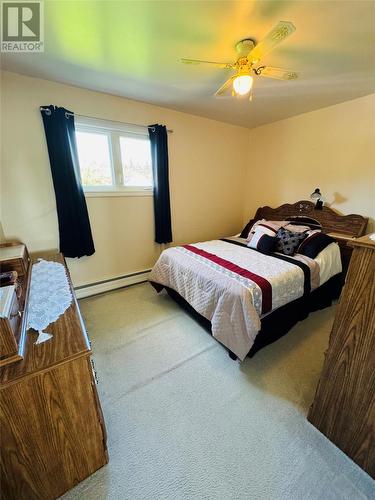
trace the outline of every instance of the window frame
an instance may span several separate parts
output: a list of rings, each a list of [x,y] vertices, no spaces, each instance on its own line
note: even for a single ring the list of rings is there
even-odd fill
[[[82,184],[85,197],[137,196],[153,196],[153,186],[123,186],[123,169],[121,157],[120,138],[122,136],[131,138],[135,137],[149,139],[148,131],[143,127],[134,125],[127,125],[116,122],[85,117],[75,117],[75,128],[76,132],[100,133],[107,136],[109,149],[112,179],[114,184],[107,186],[86,186]],[[78,174],[81,179],[80,167],[78,163]]]

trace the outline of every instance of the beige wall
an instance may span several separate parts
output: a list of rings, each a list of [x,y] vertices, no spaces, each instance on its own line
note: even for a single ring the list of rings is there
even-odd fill
[[[367,231],[374,231],[375,205],[375,94],[297,116],[250,130],[249,166],[247,172],[247,193],[245,205],[244,219],[248,220],[253,214],[258,206],[267,205],[276,207],[283,203],[288,203],[308,198],[313,189],[319,186],[329,206],[344,214],[357,213],[371,218]]]
[[[2,222],[6,238],[17,237],[26,243],[31,251],[58,248],[58,236],[56,210],[47,151],[39,108],[40,105],[54,104],[66,107],[79,114],[141,124],[162,123],[175,131],[169,137],[171,199],[174,239],[175,243],[203,240],[233,234],[242,228],[245,164],[249,133],[247,129],[118,97],[3,71],[1,100],[2,140]],[[88,206],[96,249],[94,256],[68,260],[75,285],[90,283],[152,267],[159,252],[159,246],[154,244],[152,197],[88,198]]]
[[[2,145],[1,168],[1,220],[6,238],[20,238],[33,251],[58,248],[58,238],[56,208],[42,123],[38,109],[41,104],[55,104],[69,108],[79,114],[141,124],[164,123],[175,132],[169,136],[171,196],[174,243],[192,242],[233,234],[241,229],[242,221],[248,219],[260,205],[278,206],[282,203],[306,199],[315,187],[320,187],[330,205],[344,214],[357,213],[373,218],[368,230],[374,230],[375,206],[375,95],[365,97],[301,115],[251,130],[131,100],[3,71],[1,94],[1,137]],[[153,243],[153,218],[152,197],[108,197],[87,199],[96,250],[94,256],[68,260],[75,286],[90,283],[146,269],[152,266],[160,251],[159,245]]]

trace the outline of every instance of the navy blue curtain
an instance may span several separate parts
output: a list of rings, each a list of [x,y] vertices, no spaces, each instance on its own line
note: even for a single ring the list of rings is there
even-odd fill
[[[75,133],[74,117],[73,113],[65,109],[50,105],[41,107],[41,111],[48,150],[55,194],[59,226],[60,250],[66,257],[78,257],[92,255],[95,251],[86,203],[79,174],[77,149]]]
[[[155,124],[148,127],[151,146],[151,151],[154,187],[154,208],[155,230],[155,242],[160,243],[168,243],[172,241],[171,213],[170,208],[169,179],[168,147],[167,128],[162,125]]]

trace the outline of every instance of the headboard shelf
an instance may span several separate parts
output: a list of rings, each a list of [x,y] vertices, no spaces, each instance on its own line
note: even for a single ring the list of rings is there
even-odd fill
[[[282,220],[287,217],[304,216],[312,218],[316,220],[321,224],[323,232],[327,233],[332,232],[357,238],[365,234],[368,218],[362,216],[357,214],[343,215],[338,213],[330,207],[325,206],[320,210],[315,210],[315,204],[310,201],[302,200],[292,204],[284,204],[276,208],[272,208],[268,206],[259,207],[254,217],[254,221],[262,219],[273,220]]]

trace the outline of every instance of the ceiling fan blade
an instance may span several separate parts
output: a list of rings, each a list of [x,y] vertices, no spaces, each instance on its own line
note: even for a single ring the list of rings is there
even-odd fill
[[[258,62],[277,45],[284,40],[289,36],[296,30],[295,26],[291,22],[287,21],[280,21],[250,52],[247,57],[250,63],[256,64]]]
[[[295,72],[279,68],[269,67],[267,66],[263,68],[258,68],[259,74],[266,77],[283,80],[293,80],[297,78],[298,78],[298,74]]]
[[[234,76],[230,78],[215,92],[215,96],[231,96],[233,93],[232,83],[233,83]]]
[[[206,64],[217,67],[227,69],[231,69],[234,67],[232,63],[225,63],[209,61],[181,58],[180,61],[185,64],[197,65],[200,64]]]

